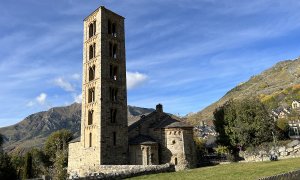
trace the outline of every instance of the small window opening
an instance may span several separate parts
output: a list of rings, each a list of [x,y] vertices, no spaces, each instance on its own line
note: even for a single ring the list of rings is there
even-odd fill
[[[117,111],[116,109],[111,109],[110,111],[111,123],[116,123]]]
[[[95,98],[95,88],[92,88],[88,90],[88,103],[94,102]]]
[[[173,139],[172,144],[175,144],[177,142],[174,140]]]
[[[116,146],[116,132],[113,132],[113,145]]]
[[[112,36],[116,37],[117,36],[116,29],[116,24],[114,22],[112,25]]]
[[[93,35],[94,31],[94,27],[92,22],[89,26],[89,38],[91,38],[94,34]]]
[[[118,67],[116,66],[110,65],[110,76],[112,80],[117,80],[117,76],[118,72],[117,74],[118,70]]]
[[[108,34],[111,34],[112,33],[111,26],[111,22],[112,21],[108,20]]]
[[[89,111],[88,112],[88,125],[92,125],[93,123],[93,112],[95,111],[91,110]]]
[[[89,136],[89,147],[92,147],[92,133],[90,133]]]
[[[96,33],[96,21],[95,21],[89,25],[89,38],[93,37]]]
[[[91,59],[95,57],[96,53],[95,48],[96,50],[96,45],[94,42],[94,44],[89,46],[89,59]]]
[[[116,43],[113,47],[113,50],[112,54],[113,52],[112,56],[115,60],[117,57],[117,47]]]
[[[110,88],[110,95],[111,101],[116,102],[117,100],[118,89],[114,88]]]
[[[93,65],[93,66],[89,68],[89,81],[91,81],[95,79],[95,65]]]
[[[179,164],[178,163],[177,156],[174,160],[175,165]]]

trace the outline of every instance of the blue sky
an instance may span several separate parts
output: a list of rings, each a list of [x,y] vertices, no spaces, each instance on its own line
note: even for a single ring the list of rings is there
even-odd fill
[[[224,1],[214,0],[106,0],[99,1],[65,0],[1,0],[0,5],[0,78],[1,85],[0,92],[0,127],[14,124],[32,113],[48,109],[55,106],[64,106],[80,100],[81,90],[83,19],[99,6],[103,5],[125,17],[128,90],[128,104],[143,107],[154,107],[159,103],[163,103],[165,111],[176,114],[184,115],[190,112],[199,111],[217,100],[233,87],[268,68],[282,60],[298,58],[300,54],[300,2],[296,0],[254,0],[250,1],[228,0]]]

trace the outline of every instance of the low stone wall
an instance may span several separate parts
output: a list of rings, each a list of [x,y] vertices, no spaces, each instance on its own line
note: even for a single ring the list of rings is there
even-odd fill
[[[286,173],[281,174],[273,176],[261,178],[258,180],[299,180],[300,178],[300,170],[296,170],[298,171],[293,171]]]
[[[122,179],[136,176],[152,174],[159,173],[168,172],[172,172],[176,171],[174,165],[169,164],[165,164],[163,165],[101,165],[98,170],[91,171],[83,176],[84,177],[79,177],[76,173],[70,174],[69,180],[70,179]]]
[[[270,155],[275,155],[279,158],[277,159],[284,159],[291,158],[300,157],[300,141],[296,140],[293,141],[285,146],[281,146],[276,148],[271,148],[268,150],[257,150],[257,152],[255,153],[243,152],[239,155],[242,157],[248,162],[266,161],[270,161]]]

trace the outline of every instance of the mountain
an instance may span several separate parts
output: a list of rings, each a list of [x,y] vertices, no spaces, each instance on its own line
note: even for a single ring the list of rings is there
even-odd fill
[[[38,147],[42,146],[45,141],[50,134],[55,131],[62,129],[69,129],[74,133],[74,137],[78,137],[80,132],[81,112],[81,104],[75,103],[71,105],[64,107],[56,107],[52,108],[47,111],[40,112],[30,115],[20,122],[14,125],[7,127],[0,128],[0,134],[4,135],[4,142],[5,140],[4,149],[7,151],[12,152],[21,152],[27,149],[34,147]],[[155,109],[144,108],[132,106],[128,106],[128,123],[130,124],[138,120],[140,116],[146,114],[151,113]]]
[[[222,105],[230,99],[235,99],[252,98],[256,97],[260,99],[266,106],[270,110],[277,107],[282,106],[286,107],[291,105],[292,100],[300,100],[300,58],[293,60],[289,60],[283,61],[278,63],[272,67],[264,71],[260,75],[252,76],[247,82],[241,83],[226,93],[221,99],[202,110],[198,112],[187,117],[187,121],[195,125],[199,125],[203,121],[211,125],[213,117],[213,111],[218,107]]]

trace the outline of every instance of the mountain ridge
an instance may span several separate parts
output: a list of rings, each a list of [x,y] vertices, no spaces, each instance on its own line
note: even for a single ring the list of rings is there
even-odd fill
[[[10,152],[21,152],[27,149],[34,147],[41,147],[43,143],[50,134],[55,131],[62,129],[69,129],[74,135],[74,139],[80,135],[81,109],[81,104],[77,103],[74,103],[68,106],[55,107],[51,108],[47,111],[43,111],[32,114],[28,116],[18,123],[10,126],[0,128],[0,132],[4,137],[4,150]],[[140,116],[150,113],[155,110],[151,108],[144,108],[133,106],[128,105],[128,124],[130,124],[138,120],[139,120]]]
[[[274,66],[263,71],[259,74],[251,77],[248,81],[241,83],[227,92],[224,96],[217,101],[208,106],[202,110],[198,112],[187,117],[187,121],[195,125],[199,125],[203,121],[212,126],[213,112],[217,107],[221,106],[230,99],[257,98],[261,100],[267,107],[269,109],[273,108],[276,106],[287,106],[290,102],[292,98],[300,98],[300,90],[290,91],[289,89],[300,84],[300,58],[293,60],[287,60],[276,63]],[[291,93],[294,93],[293,96],[289,96],[289,94],[284,94],[283,91],[288,91]],[[283,96],[278,98],[278,95]],[[288,97],[289,99],[285,99]]]

